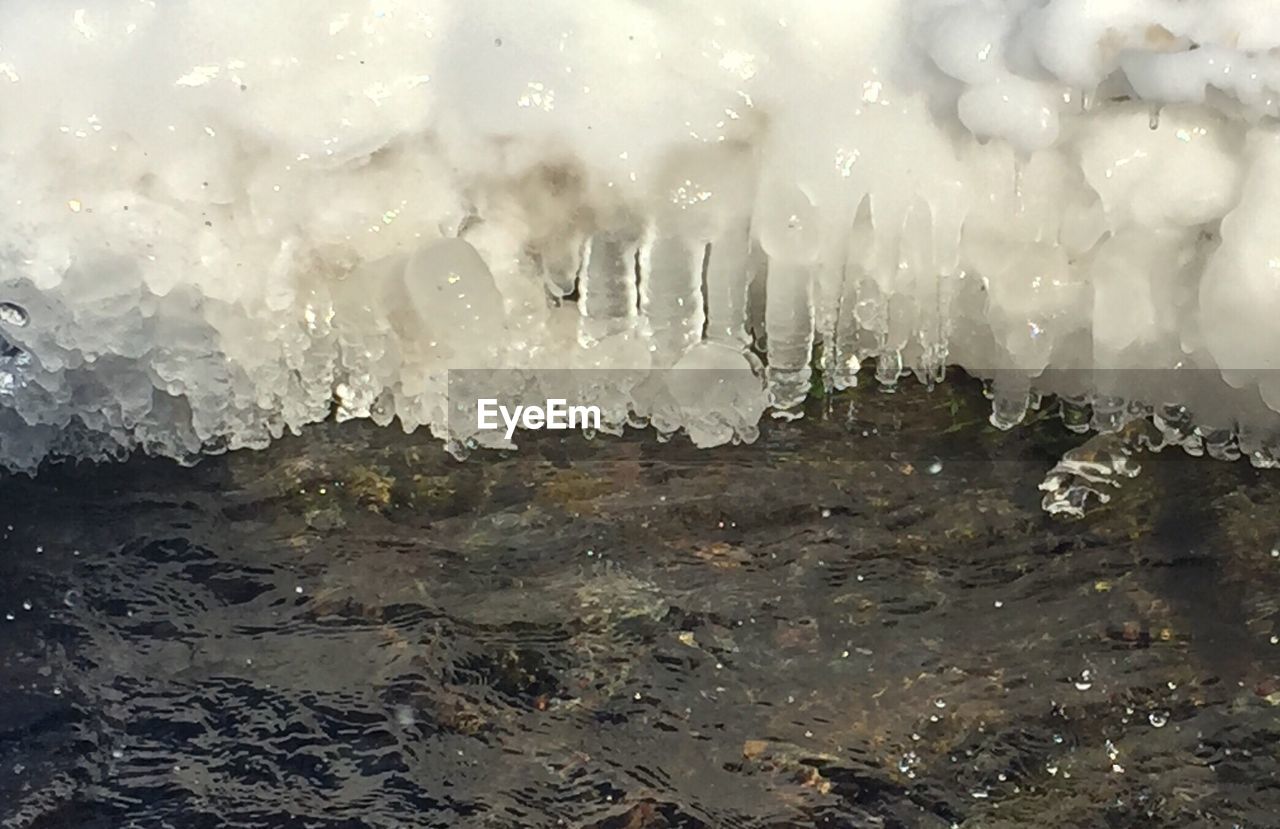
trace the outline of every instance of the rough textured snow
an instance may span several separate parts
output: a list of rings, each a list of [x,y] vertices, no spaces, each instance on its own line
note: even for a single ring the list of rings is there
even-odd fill
[[[1094,402],[1094,427],[1112,428],[1142,405],[1236,436],[1258,463],[1267,463],[1280,409],[1280,93],[1280,0],[877,0],[862,2],[548,0],[528,7],[499,0],[100,0],[14,0],[0,17],[0,335],[0,461],[27,469],[51,452],[102,456],[139,447],[177,457],[265,442],[331,413],[447,432],[447,368],[699,368],[725,380],[717,391],[604,382],[590,391],[623,419],[661,412],[663,431],[684,425],[700,443],[749,438],[766,403],[788,415],[808,391],[815,344],[826,383],[847,387],[865,360],[887,384],[907,370],[931,379],[952,363],[995,378],[993,421],[1012,426],[1043,390]]]

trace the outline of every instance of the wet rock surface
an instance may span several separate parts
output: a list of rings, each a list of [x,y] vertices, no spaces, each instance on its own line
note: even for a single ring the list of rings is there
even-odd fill
[[[615,438],[525,434],[519,453],[481,453],[459,464],[431,440],[361,424],[325,425],[259,453],[233,453],[188,469],[144,458],[113,466],[58,467],[1,483],[0,615],[0,827],[343,827],[594,827],[1275,827],[1280,809],[1280,481],[1242,465],[1162,454],[1079,522],[1043,514],[1037,485],[1064,449],[1081,442],[1049,418],[1006,434],[987,427],[977,385],[959,380],[930,393],[910,385],[891,395],[870,389],[816,403],[805,420],[767,425],[757,445],[703,451],[638,432]]]

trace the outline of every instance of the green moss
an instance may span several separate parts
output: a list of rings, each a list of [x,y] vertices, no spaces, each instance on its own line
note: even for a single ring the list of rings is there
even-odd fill
[[[392,496],[395,480],[384,467],[354,466],[345,474],[342,488],[347,496],[358,505],[373,511],[385,511],[392,506]]]
[[[616,484],[613,480],[596,476],[576,468],[555,470],[552,476],[538,487],[537,499],[546,504],[560,507],[571,513],[580,514],[595,512],[597,508],[597,500],[616,489]]]

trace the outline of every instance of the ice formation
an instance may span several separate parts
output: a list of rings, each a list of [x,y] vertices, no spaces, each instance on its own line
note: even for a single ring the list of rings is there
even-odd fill
[[[448,432],[447,368],[600,369],[703,368],[720,383],[603,381],[590,389],[619,425],[657,417],[664,432],[683,425],[700,444],[751,438],[763,410],[792,415],[814,379],[847,388],[865,363],[888,385],[910,372],[930,382],[953,364],[994,379],[993,422],[1014,425],[1041,391],[1063,393],[1069,418],[1105,431],[1146,412],[1193,448],[1275,461],[1280,392],[1280,0],[698,0],[550,0],[527,6],[500,0],[13,0],[0,16],[0,326],[0,458],[26,470],[50,453],[108,455],[136,447],[177,457],[265,442],[332,413]]]

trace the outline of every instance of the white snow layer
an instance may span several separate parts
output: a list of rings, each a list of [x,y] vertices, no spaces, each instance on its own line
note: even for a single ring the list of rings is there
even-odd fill
[[[672,381],[661,405],[631,379],[591,384],[615,425],[661,414],[660,430],[686,427],[700,444],[749,439],[766,404],[787,416],[808,393],[815,344],[825,383],[846,388],[866,360],[886,384],[911,371],[930,381],[949,363],[995,379],[993,421],[1010,427],[1043,390],[1094,403],[1094,427],[1107,429],[1144,407],[1234,435],[1259,464],[1274,458],[1280,400],[1280,0],[538,0],[11,0],[0,16],[0,462],[28,470],[50,453],[113,455],[135,447],[180,458],[267,441],[331,413],[447,432],[446,368],[698,368],[715,371],[717,389]]]

